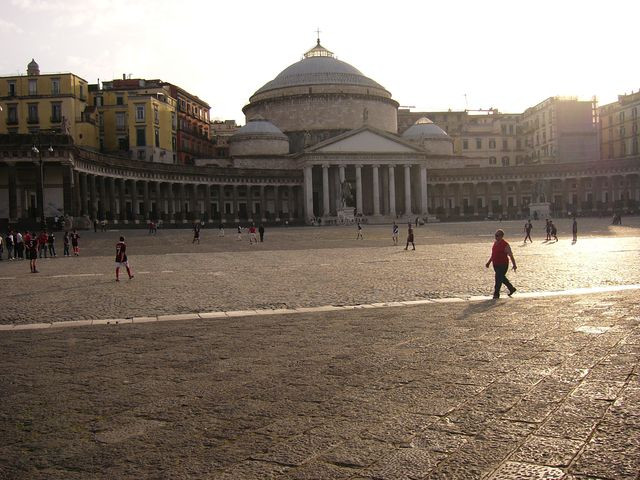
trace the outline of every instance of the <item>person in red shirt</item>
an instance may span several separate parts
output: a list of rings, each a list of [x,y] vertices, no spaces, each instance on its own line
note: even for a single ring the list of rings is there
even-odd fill
[[[126,245],[124,241],[125,240],[123,236],[121,236],[119,241],[116,245],[116,256],[115,260],[116,264],[116,282],[119,282],[119,271],[121,267],[125,267],[127,271],[129,278],[130,279],[134,278],[129,265],[126,253]]]
[[[493,298],[497,300],[500,296],[500,290],[503,283],[509,290],[508,296],[512,296],[516,289],[509,281],[506,276],[509,266],[509,258],[511,259],[513,271],[517,270],[516,262],[508,242],[504,241],[504,230],[498,229],[495,234],[495,241],[492,248],[491,256],[485,265],[487,269],[493,262],[493,266],[495,273],[495,284]]]
[[[257,244],[256,228],[254,224],[252,224],[249,228],[249,237],[250,245],[255,244],[253,243]]]

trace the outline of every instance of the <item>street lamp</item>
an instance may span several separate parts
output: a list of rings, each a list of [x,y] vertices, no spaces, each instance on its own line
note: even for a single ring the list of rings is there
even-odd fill
[[[35,144],[32,147],[31,151],[39,156],[39,167],[40,171],[38,199],[38,212],[40,215],[41,226],[41,230],[46,230],[46,223],[44,211],[44,172],[42,152],[42,148],[40,143],[37,148]],[[54,152],[51,144],[47,150],[50,153]]]

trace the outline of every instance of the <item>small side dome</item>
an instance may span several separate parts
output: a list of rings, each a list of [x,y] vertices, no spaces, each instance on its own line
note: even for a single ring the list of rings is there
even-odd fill
[[[408,140],[426,138],[440,138],[444,137],[449,138],[448,134],[441,128],[435,124],[427,117],[423,117],[418,120],[401,135]]]
[[[260,116],[256,116],[248,121],[246,125],[237,130],[229,139],[230,151],[230,156],[263,155],[283,155],[289,153],[289,141],[287,136],[277,127],[272,123]]]
[[[426,117],[422,117],[417,121],[402,134],[403,138],[408,141],[419,146],[427,152],[432,154],[441,155],[453,155],[453,141],[445,131]]]
[[[32,58],[31,62],[28,64],[27,69],[27,74],[28,76],[39,75],[40,71],[39,66],[36,61]]]

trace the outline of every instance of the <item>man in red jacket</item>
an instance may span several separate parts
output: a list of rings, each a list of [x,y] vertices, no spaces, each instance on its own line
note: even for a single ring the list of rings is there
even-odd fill
[[[492,248],[492,254],[486,265],[488,269],[492,262],[495,273],[495,284],[493,298],[497,300],[500,296],[500,290],[503,283],[509,290],[508,296],[510,296],[517,290],[506,277],[509,266],[509,257],[511,260],[514,273],[517,268],[515,260],[509,244],[504,239],[504,230],[498,229],[495,234],[495,241]]]

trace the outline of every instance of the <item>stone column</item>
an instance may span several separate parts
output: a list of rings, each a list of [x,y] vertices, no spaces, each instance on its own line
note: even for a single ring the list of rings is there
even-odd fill
[[[265,192],[265,186],[260,184],[260,221],[265,222],[266,220],[266,216],[267,202]]]
[[[379,179],[379,173],[377,164],[372,166],[373,202],[373,216],[380,216],[380,202]]]
[[[110,220],[115,224],[119,223],[117,219],[116,204],[115,179],[113,177],[108,178],[109,200],[109,208],[111,216]]]
[[[500,212],[504,215],[507,211],[507,189],[506,182],[502,182],[500,183],[501,193],[500,201],[501,203],[500,208]]]
[[[322,168],[322,175],[323,197],[323,211],[322,213],[324,217],[330,216],[330,203],[329,190],[330,192],[329,185],[329,165],[323,163]]]
[[[73,210],[74,197],[73,192],[73,172],[72,167],[62,166],[63,188],[63,212],[66,214],[72,214]]]
[[[344,165],[340,165],[339,168],[339,179],[341,184],[344,183],[344,182],[346,178],[345,171],[345,167]]]
[[[16,170],[15,163],[8,163],[8,173],[9,207],[9,221],[13,222],[17,221],[17,174]]]
[[[404,165],[404,178],[405,208],[405,215],[412,216],[411,193],[411,165]]]
[[[207,184],[203,184],[205,196],[204,197],[205,207],[205,211],[208,223],[213,223],[213,214],[211,204],[211,185]]]
[[[143,187],[143,196],[144,212],[142,220],[145,221],[149,219],[150,217],[150,203],[149,186],[149,182],[145,180],[141,182]]]
[[[238,192],[238,186],[234,184],[232,187],[233,188],[232,193],[233,203],[232,208],[232,212],[234,216],[235,223],[239,223]]]
[[[427,170],[425,165],[420,165],[420,176],[421,212],[423,216],[428,216],[428,187]]]
[[[443,187],[443,203],[445,214],[447,217],[451,216],[451,205],[449,196],[450,194],[449,184],[444,182]]]
[[[288,185],[288,216],[289,220],[293,220],[294,216],[295,208],[295,198],[294,187],[290,185],[289,187]]]
[[[474,217],[479,215],[479,213],[477,198],[477,184],[478,183],[474,182],[470,184],[470,201]]]
[[[395,193],[395,181],[394,166],[389,164],[388,169],[388,178],[389,210],[388,214],[394,217],[396,216]]]
[[[126,208],[125,185],[125,180],[121,178],[122,179],[118,179],[119,201],[119,218],[123,223],[127,223]]]
[[[309,221],[314,216],[313,207],[312,178],[312,166],[305,166],[303,171],[304,173],[304,186],[305,204],[304,202],[305,210],[304,212],[305,216],[305,221]]]
[[[361,165],[355,165],[356,181],[356,214],[363,214],[362,190],[362,176]]]
[[[83,173],[79,173],[80,187],[80,216],[84,216],[88,214],[87,207],[87,199],[88,195],[87,188],[87,174]]]
[[[96,194],[97,189],[96,182],[96,175],[90,175],[89,180],[89,184],[90,206],[90,216],[94,221],[97,217],[97,198]]]
[[[170,182],[166,184],[166,189],[168,217],[170,223],[175,223],[176,219],[175,214],[175,198],[173,190],[173,183]]]
[[[180,216],[182,223],[187,223],[188,219],[187,218],[186,204],[185,206],[186,200],[186,185],[183,183],[179,183],[179,193],[178,197],[179,207]]]
[[[106,203],[107,205],[106,199],[107,195],[106,194],[106,180],[104,176],[100,176],[97,178],[98,194],[98,217],[101,221],[106,218]]]
[[[139,208],[138,196],[137,189],[137,184],[136,180],[130,180],[131,198],[132,206],[132,210],[134,223],[139,223],[139,219],[138,217],[140,213]]]

